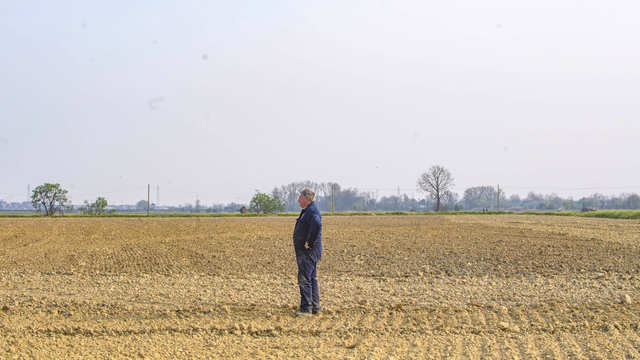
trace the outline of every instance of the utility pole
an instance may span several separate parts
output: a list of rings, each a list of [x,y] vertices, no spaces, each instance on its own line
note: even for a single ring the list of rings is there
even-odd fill
[[[500,192],[499,183],[497,186],[497,197],[498,195],[497,202],[497,210],[499,213],[500,209]]]
[[[331,192],[332,196],[331,194],[332,198],[332,213],[334,213],[334,186],[336,185],[332,184],[332,194]]]
[[[148,197],[147,212],[148,217],[150,214],[150,184],[148,184]]]
[[[159,206],[160,204],[160,200],[159,185],[157,187],[157,199],[156,206]]]

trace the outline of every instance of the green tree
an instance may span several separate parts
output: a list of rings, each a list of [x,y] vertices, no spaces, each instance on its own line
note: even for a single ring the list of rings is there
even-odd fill
[[[278,196],[266,193],[262,193],[256,189],[256,193],[253,197],[250,202],[250,207],[249,211],[258,213],[262,213],[266,214],[278,212],[283,212],[285,208],[285,202],[281,200]]]
[[[60,184],[54,184],[46,183],[39,186],[34,189],[31,198],[32,205],[38,212],[43,212],[45,216],[51,216],[58,212],[62,213],[65,208],[69,208],[71,206],[66,195],[68,192],[60,187]]]
[[[91,203],[87,200],[84,201],[84,206],[80,209],[84,214],[91,215],[102,215],[106,213],[105,209],[108,204],[106,199],[102,197],[98,197],[94,203]]]

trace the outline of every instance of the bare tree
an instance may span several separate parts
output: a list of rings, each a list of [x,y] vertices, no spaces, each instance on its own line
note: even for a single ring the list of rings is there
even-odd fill
[[[449,171],[442,166],[434,165],[429,168],[429,170],[421,175],[418,180],[418,190],[431,195],[436,201],[435,211],[440,211],[442,203],[453,184],[454,179]]]

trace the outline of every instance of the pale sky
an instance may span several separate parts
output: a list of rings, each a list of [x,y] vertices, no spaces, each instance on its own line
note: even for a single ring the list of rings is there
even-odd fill
[[[27,201],[27,187],[59,182],[76,204],[104,195],[111,204],[133,203],[146,197],[149,183],[154,203],[160,186],[160,204],[176,205],[200,199],[204,203],[248,202],[254,193],[296,181],[335,182],[346,188],[380,189],[379,196],[401,193],[422,197],[415,189],[418,177],[432,165],[445,166],[455,178],[455,191],[461,195],[467,187],[499,184],[510,195],[533,191],[577,198],[598,192],[609,195],[640,191],[639,143],[640,55],[640,4],[636,1],[277,1],[0,1],[0,200]]]

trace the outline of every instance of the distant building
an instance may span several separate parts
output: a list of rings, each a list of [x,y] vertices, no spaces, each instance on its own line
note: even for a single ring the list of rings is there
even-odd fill
[[[5,201],[0,199],[0,210],[13,211],[33,211],[34,209],[31,202],[29,201],[21,202],[23,203],[17,202],[11,202],[9,203]]]

